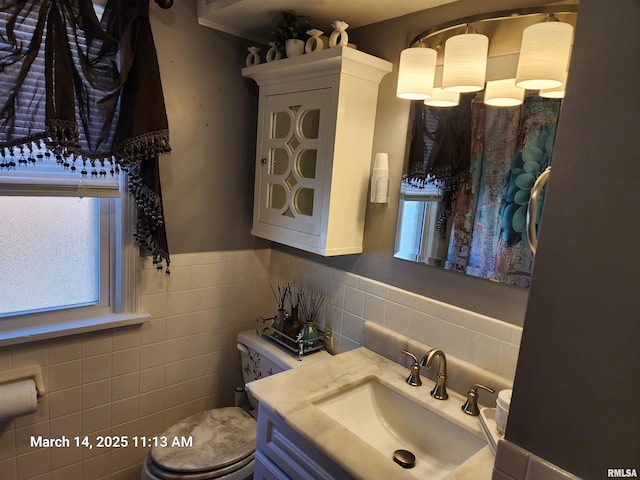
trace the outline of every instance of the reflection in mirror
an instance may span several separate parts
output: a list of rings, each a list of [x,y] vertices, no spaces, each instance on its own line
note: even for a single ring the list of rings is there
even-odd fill
[[[441,236],[436,234],[436,224],[442,193],[439,187],[432,183],[426,184],[420,188],[412,185],[408,182],[402,182],[398,216],[398,222],[395,257],[436,266],[443,266],[443,261],[446,257],[447,249],[446,241]]]
[[[540,199],[537,212],[531,212],[531,228],[527,228],[527,206],[535,181],[550,164],[561,99],[564,94],[578,4],[563,4],[506,10],[474,15],[438,25],[417,35],[402,52],[398,72],[398,85],[410,85],[406,90],[398,88],[397,97],[422,100],[411,105],[407,159],[400,196],[395,256],[520,287],[529,287],[533,258],[527,234],[534,234],[540,215],[544,192],[532,195]],[[415,49],[437,51],[419,56],[431,59],[427,64],[402,63],[403,56]]]
[[[459,105],[452,108],[427,107],[423,102],[412,102],[410,118],[411,134],[407,167],[403,178],[396,243],[396,257],[442,267],[446,269],[521,287],[528,287],[534,258],[528,244],[526,233],[526,211],[531,189],[537,177],[550,163],[561,100],[529,95],[521,106],[507,107],[493,107],[482,102],[482,94],[466,94],[461,96]]]

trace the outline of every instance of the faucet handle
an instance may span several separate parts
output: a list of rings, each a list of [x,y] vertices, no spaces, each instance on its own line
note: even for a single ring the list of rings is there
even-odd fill
[[[411,368],[410,373],[405,382],[413,386],[419,386],[423,384],[420,377],[420,368],[417,357],[412,353],[408,351],[403,349],[401,352],[411,357],[413,361]]]
[[[466,414],[474,416],[478,416],[480,412],[477,403],[479,395],[478,392],[478,388],[480,388],[491,393],[495,393],[495,390],[493,388],[485,386],[481,384],[474,384],[469,390],[467,395],[467,401],[463,404],[462,409]]]

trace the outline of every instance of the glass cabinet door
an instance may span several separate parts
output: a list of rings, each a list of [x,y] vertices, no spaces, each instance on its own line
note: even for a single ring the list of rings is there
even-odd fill
[[[265,98],[265,116],[263,120],[262,145],[259,173],[259,221],[314,235],[319,235],[323,192],[322,188],[325,174],[323,160],[327,142],[328,117],[326,110],[332,90],[326,89],[278,95],[270,95]]]

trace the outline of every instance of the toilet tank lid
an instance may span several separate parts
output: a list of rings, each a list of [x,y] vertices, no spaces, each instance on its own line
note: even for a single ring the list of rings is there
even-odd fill
[[[303,356],[302,360],[298,360],[296,355],[266,338],[260,336],[255,329],[241,331],[237,336],[237,341],[249,348],[267,355],[270,359],[284,370],[296,368],[328,358],[331,356],[328,352],[321,350]]]

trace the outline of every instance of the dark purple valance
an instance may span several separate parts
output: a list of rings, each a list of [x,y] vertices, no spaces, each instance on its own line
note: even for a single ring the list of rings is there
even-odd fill
[[[158,155],[170,151],[168,126],[157,58],[148,16],[149,0],[107,0],[101,19],[96,13],[91,0],[0,0],[0,171],[37,164],[39,156],[53,156],[61,166],[89,177],[98,178],[123,171],[128,175],[129,189],[137,204],[138,213],[135,237],[138,243],[152,253],[154,263],[160,268],[168,267],[169,262],[158,168]]]
[[[422,188],[428,183],[437,184],[441,189],[443,197],[439,207],[437,229],[443,239],[446,235],[446,223],[451,214],[452,206],[458,187],[469,175],[469,150],[471,135],[471,104],[474,94],[460,95],[459,105],[449,108],[436,108],[425,105],[423,101],[414,101],[411,105],[409,124],[411,128],[409,142],[409,158],[403,180],[416,187]]]

